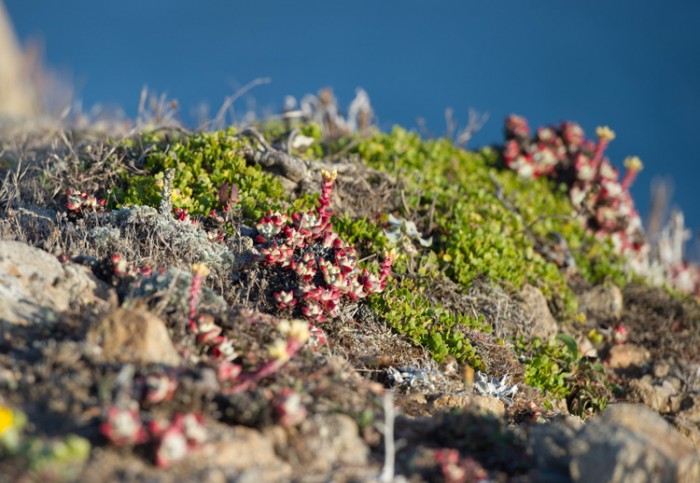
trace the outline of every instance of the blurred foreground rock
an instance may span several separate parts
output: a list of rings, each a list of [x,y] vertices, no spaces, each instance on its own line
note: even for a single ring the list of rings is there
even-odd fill
[[[611,407],[584,425],[571,418],[560,422],[532,427],[530,445],[538,467],[534,476],[536,481],[570,481],[590,483],[607,482],[684,482],[691,483],[700,481],[700,459],[696,448],[656,413],[642,405],[620,404]]]

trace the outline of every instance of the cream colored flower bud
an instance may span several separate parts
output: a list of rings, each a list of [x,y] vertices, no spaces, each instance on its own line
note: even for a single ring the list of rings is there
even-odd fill
[[[192,265],[192,270],[194,274],[198,276],[203,278],[209,275],[210,274],[210,270],[209,269],[205,264],[201,263],[196,263]]]
[[[332,182],[336,180],[337,176],[337,169],[334,169],[334,170],[330,172],[324,169],[322,169],[322,176],[325,181],[330,181]]]
[[[624,165],[628,170],[633,171],[641,171],[643,168],[643,164],[639,157],[635,156],[629,156],[624,161]]]
[[[615,132],[607,126],[600,126],[596,128],[596,135],[600,138],[604,140],[611,141],[616,138],[615,137]]]

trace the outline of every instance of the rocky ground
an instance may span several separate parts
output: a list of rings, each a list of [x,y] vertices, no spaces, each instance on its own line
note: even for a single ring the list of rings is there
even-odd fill
[[[465,335],[486,366],[482,373],[455,357],[434,358],[430,351],[393,329],[363,298],[346,303],[336,317],[302,331],[264,295],[273,269],[259,265],[255,228],[240,218],[220,240],[209,241],[206,223],[193,224],[157,207],[71,209],[67,189],[75,185],[90,193],[119,181],[109,157],[115,142],[103,136],[47,129],[30,135],[5,134],[0,158],[0,300],[0,481],[23,481],[469,481],[700,481],[700,304],[639,281],[594,285],[573,274],[569,282],[579,302],[579,322],[565,324],[539,289],[527,283],[518,289],[476,278],[468,288],[445,279],[433,286],[427,296],[483,318],[496,329],[490,333],[464,328]],[[526,365],[514,335],[550,339],[563,332],[569,335],[581,364],[599,363],[607,386],[594,379],[576,384],[606,401],[587,410],[577,395],[557,396],[527,384]],[[312,192],[322,186],[320,167],[339,169],[331,206],[336,213],[348,210],[355,219],[376,213],[400,188],[395,180],[368,169],[340,152],[336,158],[295,181],[278,157],[266,166],[289,185],[308,183]],[[124,154],[117,162],[138,172],[144,160]],[[397,276],[388,279],[381,297],[390,297]]]

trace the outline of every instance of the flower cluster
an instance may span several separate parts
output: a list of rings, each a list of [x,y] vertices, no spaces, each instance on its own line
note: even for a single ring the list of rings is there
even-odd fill
[[[596,128],[597,141],[587,140],[582,128],[574,122],[564,122],[558,127],[539,127],[534,137],[525,119],[513,114],[506,119],[505,126],[506,141],[503,150],[504,159],[507,166],[525,178],[549,177],[568,186],[570,200],[574,207],[583,217],[588,227],[599,236],[609,235],[621,253],[644,256],[649,248],[645,241],[642,224],[629,190],[637,174],[643,167],[638,157],[628,157],[624,163],[626,171],[621,181],[617,170],[604,155],[605,149],[616,136],[608,126]]]
[[[275,340],[267,346],[268,359],[253,370],[245,372],[240,364],[221,360],[218,365],[218,378],[222,385],[222,392],[228,394],[238,393],[248,390],[252,385],[276,372],[301,350],[310,338],[309,322],[301,320],[290,321],[283,319],[277,323],[277,330],[282,337]]]
[[[505,126],[506,141],[503,150],[505,165],[525,178],[548,177],[567,186],[569,199],[590,230],[599,236],[609,236],[620,253],[627,256],[629,267],[634,271],[649,278],[654,283],[667,283],[682,293],[700,295],[700,267],[689,263],[683,259],[683,244],[691,234],[684,228],[682,214],[678,212],[673,213],[668,225],[652,240],[648,240],[644,233],[641,220],[629,190],[637,175],[642,169],[642,163],[638,157],[629,157],[624,160],[625,173],[620,180],[618,171],[604,155],[605,150],[616,134],[608,127],[599,127],[596,131],[597,141],[587,140],[583,129],[574,122],[563,122],[557,127],[540,127],[533,136],[527,122],[523,117],[512,115],[506,119]]]
[[[462,458],[456,449],[445,448],[435,451],[435,458],[440,466],[443,478],[446,483],[463,483],[489,481],[488,473],[479,462],[470,457],[466,457]]]
[[[204,425],[201,415],[194,413],[178,413],[169,421],[155,420],[148,424],[144,424],[137,405],[133,400],[126,404],[109,406],[100,428],[101,433],[115,446],[130,446],[150,442],[155,442],[155,459],[158,466],[167,467],[185,457],[190,451],[198,449],[207,439],[207,431]]]
[[[201,414],[191,413],[177,413],[171,421],[154,421],[149,426],[151,434],[156,443],[155,457],[156,463],[159,467],[165,468],[182,459],[191,451],[198,449],[207,441],[207,433]]]
[[[89,194],[86,192],[81,192],[70,189],[68,189],[67,194],[66,208],[71,215],[76,216],[81,215],[87,212],[102,212],[106,203],[106,199],[99,199],[94,196]]]
[[[278,213],[269,213],[256,224],[257,235],[255,240],[261,247],[261,260],[265,265],[279,269],[292,277],[281,277],[289,281],[283,289],[272,294],[279,309],[296,311],[314,322],[324,322],[329,317],[334,318],[340,316],[341,299],[356,300],[384,291],[394,257],[390,252],[379,265],[379,275],[374,274],[365,269],[360,272],[357,265],[357,256],[354,248],[346,243],[334,232],[330,221],[332,213],[330,209],[332,192],[336,174],[324,171],[322,190],[316,209],[292,214],[291,217]]]

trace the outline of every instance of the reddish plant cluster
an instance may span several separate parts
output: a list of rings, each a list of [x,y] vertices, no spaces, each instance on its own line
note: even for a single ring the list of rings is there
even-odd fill
[[[470,457],[466,457],[462,458],[456,449],[445,448],[445,449],[436,450],[435,455],[435,460],[439,463],[443,478],[446,483],[464,483],[488,481],[489,480],[487,471],[477,461]]]
[[[71,215],[75,216],[82,215],[87,212],[102,212],[106,203],[106,199],[99,199],[93,195],[91,195],[84,191],[80,192],[72,189],[68,189],[67,194],[66,208]]]
[[[533,137],[527,122],[523,117],[512,115],[506,119],[505,126],[506,141],[502,152],[507,166],[525,178],[549,177],[568,186],[571,203],[584,218],[588,227],[596,234],[610,236],[621,253],[645,255],[649,248],[645,241],[641,221],[629,190],[637,174],[643,167],[638,157],[628,157],[624,162],[626,171],[621,181],[616,169],[604,155],[605,150],[616,135],[607,127],[596,128],[597,141],[587,140],[582,128],[574,122],[562,122],[559,127],[539,127]]]
[[[190,288],[189,312],[189,326],[195,335],[197,342],[209,348],[216,369],[222,392],[227,394],[243,392],[262,379],[276,372],[298,352],[307,342],[311,336],[311,328],[308,322],[300,320],[289,321],[284,319],[278,320],[277,331],[284,337],[277,339],[268,346],[268,359],[256,368],[250,371],[243,371],[242,365],[234,362],[239,356],[234,349],[233,342],[222,333],[222,327],[216,324],[214,318],[209,314],[197,314],[197,304],[204,279],[209,273],[207,267],[202,264],[194,264],[193,269],[193,276]]]
[[[285,289],[275,292],[273,296],[279,309],[296,311],[314,322],[322,322],[340,316],[341,299],[356,300],[384,291],[394,256],[390,252],[379,265],[379,274],[375,275],[366,269],[359,271],[355,249],[341,239],[333,230],[331,223],[331,197],[336,174],[324,171],[322,190],[316,209],[292,214],[291,217],[278,213],[269,213],[256,225],[257,233],[256,242],[261,246],[261,260],[265,265],[279,269],[290,276],[280,278],[287,280]]]
[[[101,433],[115,446],[130,446],[150,442],[154,443],[155,449],[155,459],[158,466],[163,467],[168,467],[185,457],[189,452],[198,449],[207,439],[207,432],[200,414],[192,413],[178,413],[169,421],[152,421],[148,424],[144,424],[137,404],[130,400],[127,404],[113,405],[108,408],[100,428]]]
[[[176,220],[184,223],[188,223],[196,226],[200,226],[204,229],[209,240],[213,242],[223,242],[225,235],[224,225],[227,220],[230,209],[230,205],[226,205],[221,213],[214,210],[210,210],[209,215],[199,220],[191,217],[188,209],[174,208],[172,213]]]

